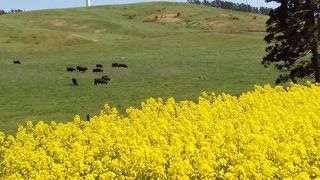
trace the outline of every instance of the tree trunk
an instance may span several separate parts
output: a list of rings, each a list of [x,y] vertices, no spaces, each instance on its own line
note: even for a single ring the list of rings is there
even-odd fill
[[[318,43],[317,39],[318,38],[314,39],[313,47],[312,48],[312,62],[315,74],[315,81],[316,83],[320,83],[320,73],[319,58],[318,47]]]
[[[316,83],[320,83],[320,72],[319,59],[318,44],[319,46],[318,40],[319,36],[318,31],[318,20],[315,16],[314,18],[314,37],[313,42],[314,40],[312,47],[312,55],[313,55],[312,59],[314,68],[315,76],[315,81]]]

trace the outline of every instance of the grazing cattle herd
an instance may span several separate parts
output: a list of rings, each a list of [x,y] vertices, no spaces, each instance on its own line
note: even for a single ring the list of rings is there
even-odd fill
[[[103,84],[107,85],[111,80],[111,79],[108,75],[104,75],[100,77],[94,79],[94,85],[96,86],[99,84]],[[75,67],[77,68],[71,67],[67,67],[67,72],[72,72],[76,71],[84,73],[89,69],[87,67],[79,66]],[[100,73],[104,72],[102,68],[103,68],[103,65],[101,64],[96,64],[95,69],[94,67],[92,73]],[[128,68],[128,65],[119,63],[112,63],[112,67],[115,68]],[[72,85],[77,86],[78,86],[78,82],[76,78],[72,78]],[[22,63],[18,60],[14,60],[13,63],[14,64],[20,64]]]
[[[99,84],[103,84],[107,85],[111,80],[111,78],[107,75],[105,75],[94,79],[94,85],[97,86]],[[89,69],[87,67],[79,66],[75,67],[77,68],[69,67],[67,67],[67,72],[71,72],[76,71],[81,72],[85,72]],[[99,73],[103,72],[103,65],[101,64],[96,64],[95,69],[94,67],[92,73]],[[128,68],[128,65],[119,63],[112,63],[112,67],[115,68]],[[77,79],[73,78],[72,79],[72,83],[74,86],[78,86],[78,84]]]
[[[104,75],[102,76],[94,79],[94,86],[96,86],[99,84],[103,84],[107,85],[111,80],[111,79],[108,75]],[[72,72],[76,71],[85,73],[88,69],[87,67],[79,66],[75,67],[77,68],[71,67],[67,67],[67,72]],[[103,65],[101,64],[96,64],[95,68],[93,68],[93,73],[98,73],[103,72]],[[115,68],[113,67],[119,68],[124,67],[122,68],[127,68],[129,67],[125,64],[116,63],[112,63],[112,67]],[[78,86],[78,82],[76,78],[72,78],[72,85],[74,86]],[[22,63],[18,60],[14,60],[13,63],[14,64],[20,64]],[[90,116],[88,113],[87,117],[87,121],[90,121]]]

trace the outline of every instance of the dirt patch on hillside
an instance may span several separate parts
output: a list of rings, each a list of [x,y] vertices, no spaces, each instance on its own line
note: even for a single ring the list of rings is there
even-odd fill
[[[97,29],[93,31],[96,33],[101,33],[107,31],[104,29]]]
[[[148,16],[143,19],[144,22],[151,22],[168,23],[177,23],[181,21],[181,19],[179,19],[179,13],[170,13],[166,14],[152,14]]]
[[[74,29],[81,30],[83,30],[89,28],[89,26],[87,25],[76,25],[78,26]]]
[[[66,21],[59,19],[54,19],[56,20],[51,20],[50,23],[52,26],[58,27],[63,26],[66,22]]]

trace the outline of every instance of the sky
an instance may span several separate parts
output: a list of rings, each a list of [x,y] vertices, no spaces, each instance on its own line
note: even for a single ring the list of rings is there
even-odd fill
[[[85,0],[0,0],[0,9],[6,10],[7,11],[13,8],[13,9],[32,10],[46,9],[59,8],[63,8],[78,7],[85,6]],[[126,4],[142,2],[146,2],[155,1],[153,0],[91,0],[92,5],[99,5],[120,4]],[[232,2],[241,3],[247,3],[253,6],[275,7],[278,6],[274,3],[265,3],[265,0],[227,0]],[[160,1],[182,2],[186,2],[186,0],[162,0]]]

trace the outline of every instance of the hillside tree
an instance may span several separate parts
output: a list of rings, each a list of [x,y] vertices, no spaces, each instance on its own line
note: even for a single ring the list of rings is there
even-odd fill
[[[0,15],[8,14],[7,13],[7,12],[3,10],[0,9]]]
[[[1,9],[0,10],[0,15],[11,14],[23,12],[23,10],[19,9],[11,9],[11,10],[7,12]]]
[[[320,82],[320,72],[318,48],[319,44],[319,16],[320,0],[267,0],[267,2],[275,1],[281,4],[280,6],[270,11],[270,17],[267,23],[267,35],[265,36],[265,40],[269,45],[266,49],[267,54],[263,59],[261,63],[266,67],[270,66],[272,63],[282,73],[276,81],[277,84],[283,82],[290,81],[297,82],[297,79],[308,77],[314,78],[316,82]]]
[[[216,0],[212,0],[210,3],[210,0],[187,0],[187,3],[196,4],[200,4],[204,5],[218,8],[227,9],[238,11],[248,12],[260,14],[265,14],[267,15],[271,9],[272,8],[262,7],[252,7],[251,5],[242,3],[235,3],[230,1]]]

